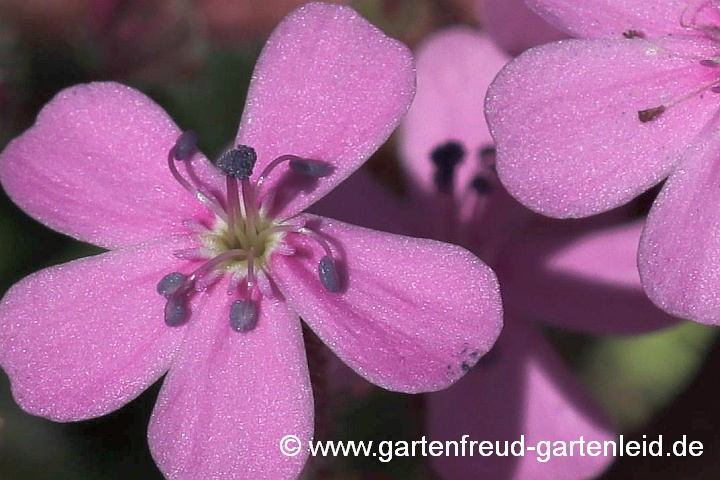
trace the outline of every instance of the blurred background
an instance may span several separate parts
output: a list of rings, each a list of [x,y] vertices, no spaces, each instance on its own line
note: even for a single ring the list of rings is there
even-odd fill
[[[197,131],[201,149],[212,159],[234,138],[254,63],[271,29],[292,9],[305,2],[293,0],[0,0],[0,148],[32,124],[39,109],[62,88],[78,83],[99,80],[115,80],[140,89],[164,107],[182,128]],[[705,454],[697,458],[621,458],[604,474],[603,479],[720,479],[720,417],[719,398],[720,348],[715,330],[686,322],[657,333],[621,339],[591,337],[552,331],[547,332],[591,392],[609,412],[619,432],[631,438],[663,436],[672,440],[683,437],[703,442]],[[160,385],[156,385],[128,406],[104,418],[62,425],[24,414],[11,399],[7,378],[0,372],[0,480],[32,479],[65,480],[163,479],[150,457],[145,436],[149,416]],[[332,428],[317,431],[333,439],[380,440],[417,439],[423,434],[422,416],[423,398],[385,392],[360,382],[339,400],[326,401]],[[3,194],[0,200],[0,289],[3,293],[18,279],[43,267],[100,252],[98,248],[78,242],[47,229],[22,213]],[[473,0],[356,0],[347,2],[384,31],[414,47],[431,32],[454,23],[483,28],[482,8]],[[400,458],[388,463],[366,458],[338,459],[308,470],[308,478],[339,479],[438,479],[424,458]],[[392,140],[363,168],[398,192],[403,192]],[[522,46],[504,45],[515,54]]]

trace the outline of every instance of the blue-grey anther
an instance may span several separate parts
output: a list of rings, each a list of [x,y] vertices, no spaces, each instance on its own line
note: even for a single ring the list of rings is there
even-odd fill
[[[183,283],[187,278],[187,276],[181,273],[177,272],[173,272],[163,277],[157,285],[157,292],[164,297],[168,298],[177,292],[178,289]]]
[[[491,145],[487,145],[482,147],[479,151],[479,155],[481,159],[485,160],[489,160],[490,159],[496,155],[496,148]]]
[[[295,158],[289,161],[289,165],[292,170],[303,175],[315,178],[321,178],[330,175],[334,169],[332,165],[324,161],[298,158]]]
[[[257,324],[257,308],[255,303],[250,300],[241,300],[232,303],[230,311],[230,325],[233,330],[240,333],[252,331]]]
[[[189,159],[195,152],[197,148],[197,135],[192,131],[185,131],[180,136],[176,142],[173,151],[173,158],[177,161],[183,161]]]
[[[189,309],[187,305],[186,298],[183,296],[171,296],[167,301],[164,312],[164,317],[166,325],[171,326],[177,326],[183,324],[189,316]]]
[[[486,195],[492,193],[494,188],[491,180],[484,176],[480,175],[476,175],[472,180],[470,185],[473,190],[478,194],[482,195]]]
[[[455,172],[457,165],[462,162],[465,156],[465,149],[463,145],[457,141],[451,140],[434,148],[430,154],[430,158],[436,168],[433,177],[433,181],[439,192],[448,193],[451,191]]]
[[[238,145],[237,148],[228,151],[221,156],[217,161],[216,165],[225,175],[242,180],[247,179],[251,176],[257,157],[255,150],[249,146],[243,145]]]
[[[334,261],[332,257],[325,255],[320,261],[318,267],[318,272],[320,279],[327,291],[334,292],[339,292],[341,288],[338,272]]]

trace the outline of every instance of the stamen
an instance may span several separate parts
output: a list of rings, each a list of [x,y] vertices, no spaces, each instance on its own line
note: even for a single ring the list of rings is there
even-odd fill
[[[254,202],[253,187],[248,179],[243,179],[241,182],[243,197],[243,203],[247,226],[247,232],[251,240],[256,236],[257,232],[255,226],[257,218],[256,219],[257,214],[255,204]]]
[[[187,280],[187,276],[181,273],[177,272],[172,272],[163,277],[157,285],[157,292],[164,297],[169,298],[175,294],[178,290],[181,285]]]
[[[480,148],[479,157],[482,164],[486,167],[491,169],[495,169],[496,157],[496,148],[492,145],[487,145]]]
[[[168,298],[183,297],[193,289],[197,281],[203,276],[228,261],[246,256],[248,253],[240,249],[231,249],[220,254],[205,263],[188,276],[183,275],[181,282],[177,286],[176,283],[180,278],[174,272],[165,276],[158,284],[157,289],[160,294],[166,296],[164,292],[168,292]],[[213,282],[207,281],[201,283],[200,289],[208,286]]]
[[[720,40],[720,27],[713,25],[700,25],[693,23],[689,23],[685,21],[685,17],[690,9],[693,8],[694,10],[691,22],[694,22],[699,12],[707,6],[703,0],[694,4],[690,4],[686,6],[681,15],[679,23],[681,27],[689,29],[701,31],[708,37],[712,39]]]
[[[434,183],[436,187],[440,192],[447,193],[451,192],[456,167],[463,159],[465,155],[465,149],[462,144],[456,141],[449,141],[437,147],[431,152],[430,157],[436,168],[433,178]]]
[[[646,38],[644,32],[637,30],[632,29],[625,32],[623,32],[623,36],[627,39],[631,39],[638,38],[642,39]]]
[[[273,234],[283,232],[290,232],[305,235],[310,237],[323,248],[327,256],[332,257],[332,250],[326,240],[321,235],[314,231],[305,227],[297,227],[299,226],[284,224],[286,225],[277,225],[266,229],[257,237],[258,241],[263,240]],[[288,245],[291,249],[294,247]]]
[[[335,262],[333,258],[329,256],[325,256],[319,261],[318,270],[319,277],[324,287],[329,291],[335,293],[340,291],[341,289],[339,277]]]
[[[188,132],[184,132],[178,139],[175,145],[168,151],[168,166],[173,176],[179,184],[209,208],[220,218],[226,221],[226,216],[224,211],[220,205],[202,193],[181,176],[175,165],[175,160],[186,160],[192,157],[192,155],[182,158],[178,158],[178,151],[182,157],[190,147],[190,143],[193,139]]]
[[[254,254],[251,250],[248,255],[247,262],[247,266],[246,287],[248,292],[251,292],[253,288],[255,283],[254,264],[254,258],[255,258]]]
[[[319,264],[318,269],[319,276],[321,281],[327,290],[333,292],[339,292],[341,287],[338,274],[330,245],[319,233],[305,227],[300,227],[285,224],[287,225],[279,225],[266,229],[258,236],[258,240],[261,240],[272,234],[282,232],[290,232],[308,236],[324,249],[325,254],[322,258]]]
[[[711,67],[716,67],[720,66],[720,58],[716,57],[712,58],[704,59],[699,62],[702,66]]]
[[[228,213],[227,221],[229,238],[229,243],[231,247],[236,247],[238,239],[237,238],[236,223],[241,217],[239,198],[238,184],[236,178],[229,175],[226,178],[227,199]]]
[[[470,185],[472,189],[476,191],[476,193],[482,195],[486,195],[492,193],[494,189],[492,182],[486,177],[481,175],[476,175],[472,180]]]
[[[708,89],[715,92],[714,88],[720,84],[720,78],[715,78],[711,80],[701,84],[693,90],[662,105],[647,109],[638,111],[638,117],[641,122],[646,123],[656,118],[666,111],[667,109]]]
[[[216,271],[209,272],[202,276],[198,277],[194,283],[194,289],[198,292],[202,292],[208,289],[212,285],[218,281],[222,276],[223,272],[215,270]]]
[[[251,300],[240,300],[232,303],[230,311],[230,324],[232,329],[237,332],[242,333],[248,332],[254,329],[257,324],[257,308],[255,303]]]
[[[294,158],[289,161],[289,167],[294,171],[303,175],[314,178],[321,178],[330,175],[334,169],[329,163],[317,160],[308,159]]]
[[[257,159],[256,153],[254,149],[245,145],[238,145],[238,147],[224,153],[217,161],[216,165],[223,173],[229,177],[242,180],[250,177]]]
[[[241,180],[243,188],[243,200],[248,227],[251,237],[254,226],[254,209],[248,208],[252,205],[248,198],[251,194],[250,189],[245,186],[250,184],[248,179],[252,174],[257,159],[257,155],[254,149],[245,145],[238,145],[238,147],[227,152],[220,157],[217,162],[217,166],[227,177],[226,182],[228,194],[228,228],[230,235],[230,240],[231,246],[236,246],[236,224],[241,217],[239,194],[237,181]]]
[[[649,122],[658,117],[667,109],[664,105],[660,105],[660,106],[638,111],[638,117],[641,122],[645,123]]]
[[[185,296],[173,296],[169,297],[164,310],[164,319],[167,326],[177,326],[182,324],[188,319],[190,311],[187,306],[187,300]]]
[[[181,134],[172,150],[174,159],[177,161],[184,161],[190,158],[197,150],[197,135],[192,131],[186,131]]]
[[[315,178],[321,178],[329,175],[334,171],[334,167],[328,163],[320,160],[307,159],[293,155],[288,154],[278,157],[268,164],[259,177],[256,183],[256,189],[262,185],[269,174],[272,171],[279,165],[285,162],[289,162],[289,167],[295,172]]]

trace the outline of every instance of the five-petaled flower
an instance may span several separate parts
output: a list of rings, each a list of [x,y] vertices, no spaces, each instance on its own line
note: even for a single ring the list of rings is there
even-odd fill
[[[528,0],[528,4],[544,17],[573,36],[586,38],[558,42],[530,50],[509,64],[497,77],[486,98],[486,115],[498,148],[497,167],[501,179],[512,195],[534,210],[556,217],[581,217],[601,212],[623,204],[669,176],[653,206],[640,241],[638,263],[645,291],[656,304],[672,314],[710,324],[720,324],[720,233],[720,198],[717,194],[718,182],[720,87],[720,7],[717,1],[651,0]]]
[[[180,130],[157,105],[135,90],[113,83],[94,83],[63,90],[39,114],[35,125],[6,148],[0,159],[0,179],[6,191],[24,210],[50,227],[113,251],[37,272],[12,287],[0,306],[0,362],[10,377],[15,398],[28,412],[61,421],[88,419],[119,408],[167,372],[148,432],[152,455],[169,479],[257,478],[290,479],[299,474],[308,452],[291,457],[280,454],[279,439],[293,433],[304,443],[312,437],[312,398],[299,317],[345,362],[370,381],[388,389],[411,392],[441,389],[455,381],[493,345],[503,323],[498,286],[493,272],[469,252],[453,245],[381,233],[301,212],[349,175],[387,138],[409,106],[414,93],[414,60],[405,46],[389,38],[346,7],[310,3],[289,15],[272,34],[257,63],[235,145],[212,165],[195,150],[194,135]]]

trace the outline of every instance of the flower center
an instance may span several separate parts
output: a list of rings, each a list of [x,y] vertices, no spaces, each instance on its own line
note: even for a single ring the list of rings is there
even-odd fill
[[[204,262],[190,274],[172,272],[161,279],[157,286],[157,292],[166,298],[165,321],[168,326],[182,325],[191,316],[188,304],[191,296],[207,289],[226,274],[230,276],[228,295],[241,297],[232,303],[229,314],[231,327],[237,332],[246,332],[254,329],[257,323],[257,303],[262,295],[274,295],[270,270],[270,254],[274,251],[288,255],[294,254],[294,249],[283,241],[287,233],[302,234],[314,240],[325,252],[318,266],[319,280],[329,292],[338,292],[340,288],[336,264],[329,244],[321,235],[305,227],[272,218],[267,214],[272,208],[272,194],[259,199],[255,196],[267,176],[281,163],[288,162],[290,169],[302,175],[319,178],[329,175],[334,170],[328,163],[285,154],[270,162],[253,184],[250,180],[257,158],[255,150],[247,145],[239,145],[223,154],[215,164],[225,176],[227,195],[224,207],[211,196],[198,190],[178,172],[176,162],[190,162],[196,151],[196,135],[192,132],[184,132],[169,151],[168,166],[175,179],[188,191],[215,213],[216,219],[213,228],[195,224],[202,247],[188,251],[176,252],[177,257],[198,260]]]

